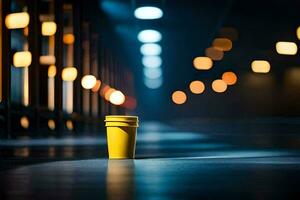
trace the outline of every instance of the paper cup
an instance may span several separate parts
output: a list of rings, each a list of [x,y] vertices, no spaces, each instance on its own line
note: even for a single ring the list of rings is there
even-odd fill
[[[138,117],[136,116],[129,116],[109,115],[111,116],[106,116],[105,123],[106,128],[107,132],[107,139],[109,159],[133,159],[135,156],[136,136],[138,124]]]

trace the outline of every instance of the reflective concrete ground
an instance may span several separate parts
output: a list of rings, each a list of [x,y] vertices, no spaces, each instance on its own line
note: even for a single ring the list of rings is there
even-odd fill
[[[106,144],[105,137],[68,137],[61,139],[35,139],[16,141],[0,141],[1,151],[0,171],[1,193],[1,199],[140,199],[299,199],[300,193],[299,187],[300,175],[300,124],[297,119],[281,119],[245,121],[241,120],[232,122],[220,121],[179,121],[167,124],[152,122],[142,123],[138,133],[137,154],[135,160],[119,160],[107,161]]]

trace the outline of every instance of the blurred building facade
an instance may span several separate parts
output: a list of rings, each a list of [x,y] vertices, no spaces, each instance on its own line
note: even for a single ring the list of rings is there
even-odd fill
[[[34,137],[62,136],[66,134],[98,134],[103,127],[103,117],[108,114],[126,114],[135,108],[136,104],[133,85],[133,76],[120,51],[113,40],[105,19],[94,12],[100,12],[97,6],[97,1],[92,1],[88,4],[78,0],[73,1],[63,0],[1,0],[0,47],[0,138],[13,138],[25,136]],[[112,95],[116,91],[122,92]]]

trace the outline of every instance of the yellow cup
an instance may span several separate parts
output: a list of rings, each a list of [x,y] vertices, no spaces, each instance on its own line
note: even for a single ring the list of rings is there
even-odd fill
[[[106,116],[105,120],[105,124],[107,131],[107,139],[109,159],[133,159],[135,156],[136,136],[138,124],[138,117],[136,116],[129,116],[113,115],[109,115],[111,116]]]

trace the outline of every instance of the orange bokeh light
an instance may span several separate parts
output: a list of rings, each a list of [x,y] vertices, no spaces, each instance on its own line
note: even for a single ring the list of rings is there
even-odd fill
[[[101,86],[101,81],[99,80],[97,80],[95,86],[91,89],[93,93],[94,91],[94,93],[98,92]]]
[[[214,80],[212,83],[212,88],[215,92],[220,93],[221,93],[225,92],[227,88],[227,84],[222,80],[220,79],[216,79],[218,80]]]
[[[208,69],[212,68],[213,64],[213,61],[208,57],[197,57],[193,60],[193,64],[196,69],[201,70],[210,70]]]
[[[205,55],[213,60],[217,61],[222,60],[223,56],[224,56],[224,52],[223,51],[218,49],[214,47],[210,47],[205,50]]]
[[[173,91],[172,97],[172,101],[176,104],[180,104],[178,105],[183,104],[186,102],[187,98],[186,94],[182,91],[176,91],[174,93]]]
[[[224,74],[223,72],[222,79],[227,85],[234,85],[237,81],[237,77],[235,73],[233,72],[225,72]]]
[[[75,39],[74,35],[70,33],[66,34],[64,34],[63,37],[63,42],[64,44],[68,44],[69,45],[74,43]]]
[[[215,47],[217,49],[224,51],[230,51],[232,48],[232,41],[230,39],[224,38],[217,38],[213,40],[213,47]]]
[[[204,92],[205,88],[205,86],[203,82],[199,81],[194,81],[190,83],[189,87],[192,93],[196,94],[200,94]]]
[[[113,88],[109,87],[105,93],[104,92],[104,96],[105,100],[109,101],[110,99],[111,94],[115,91],[117,91]]]

